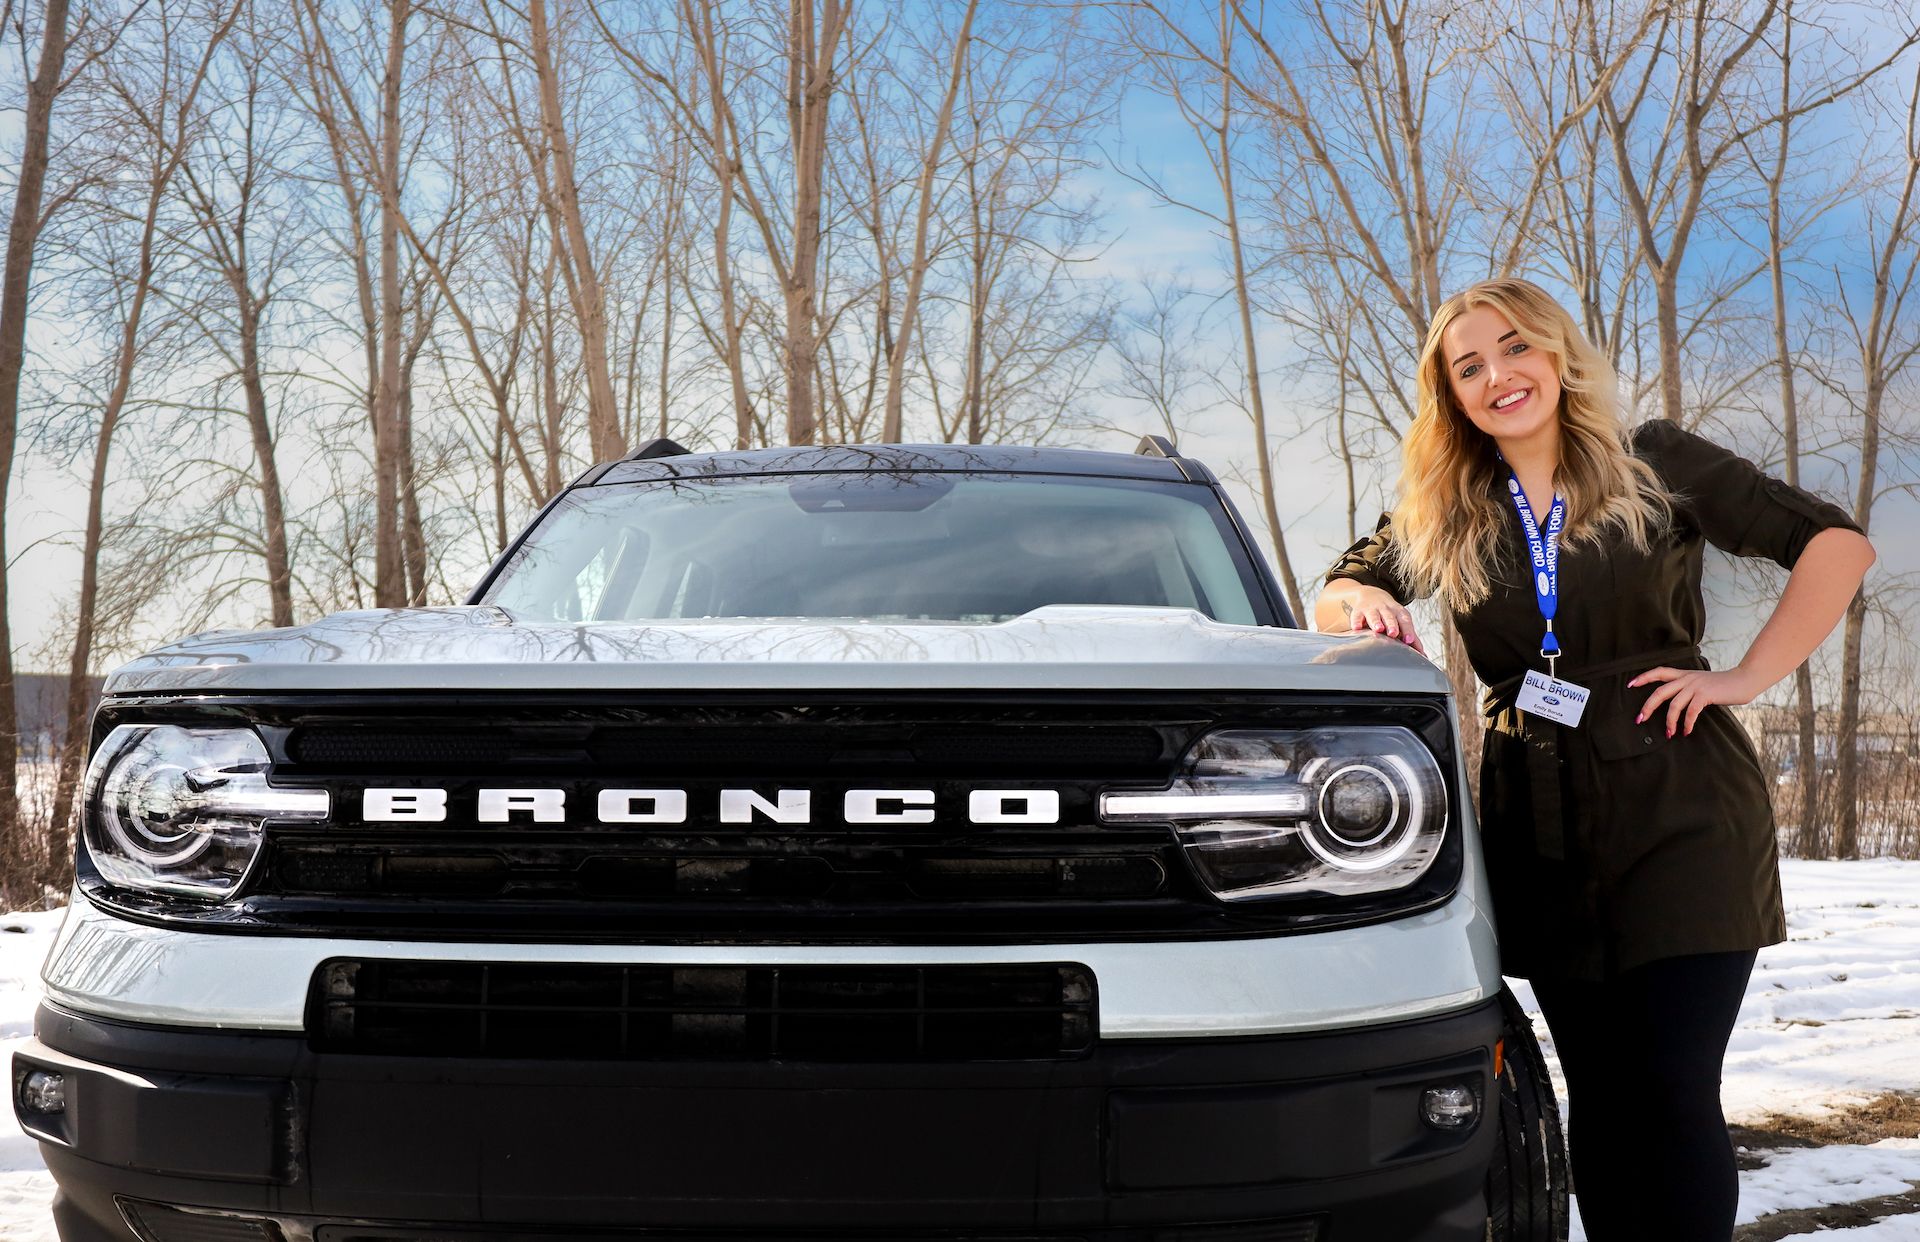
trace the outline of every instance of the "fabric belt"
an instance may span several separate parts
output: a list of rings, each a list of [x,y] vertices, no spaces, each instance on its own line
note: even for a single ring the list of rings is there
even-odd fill
[[[1525,677],[1525,671],[1487,687],[1480,707],[1486,729],[1518,738],[1524,741],[1536,851],[1545,860],[1564,861],[1566,854],[1566,831],[1560,767],[1563,726],[1521,712],[1514,703]],[[1591,680],[1628,671],[1641,671],[1663,665],[1706,664],[1698,646],[1688,643],[1567,669],[1558,677],[1591,687]]]

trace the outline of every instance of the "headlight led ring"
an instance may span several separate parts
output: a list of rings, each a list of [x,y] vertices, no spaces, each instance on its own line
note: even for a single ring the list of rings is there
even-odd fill
[[[1377,767],[1364,763],[1349,763],[1330,774],[1321,786],[1316,803],[1316,809],[1322,825],[1344,846],[1354,849],[1364,849],[1383,840],[1402,824],[1402,800],[1394,781]],[[1334,792],[1338,781],[1349,773],[1363,773],[1374,778],[1385,791],[1390,806],[1384,827],[1367,839],[1354,839],[1335,826],[1335,818],[1329,815],[1327,802],[1329,794]]]
[[[102,819],[111,837],[133,857],[154,868],[176,867],[191,860],[211,846],[214,837],[198,822],[170,823],[177,811],[177,790],[191,781],[191,773],[179,765],[148,761],[124,776],[118,788],[112,789],[113,803],[104,809]]]

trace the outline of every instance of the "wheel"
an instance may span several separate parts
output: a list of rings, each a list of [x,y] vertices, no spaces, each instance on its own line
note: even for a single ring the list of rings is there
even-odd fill
[[[1498,1084],[1496,1148],[1486,1178],[1489,1242],[1567,1242],[1570,1225],[1567,1162],[1560,1116],[1547,1068],[1528,1016],[1508,989],[1502,988],[1504,1054]]]

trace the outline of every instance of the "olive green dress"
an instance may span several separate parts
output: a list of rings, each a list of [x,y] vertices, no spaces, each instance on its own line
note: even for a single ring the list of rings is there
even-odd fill
[[[1626,681],[1654,666],[1707,668],[1699,650],[1706,620],[1701,588],[1703,540],[1735,555],[1768,557],[1789,568],[1820,529],[1858,528],[1843,510],[1662,419],[1634,428],[1630,449],[1653,467],[1678,501],[1674,525],[1646,554],[1611,536],[1602,548],[1566,545],[1559,555],[1556,631],[1562,650],[1556,673],[1592,691],[1580,725],[1572,729],[1514,708],[1514,696],[1527,669],[1547,670],[1539,651],[1543,630],[1523,536],[1501,475],[1489,483],[1508,515],[1491,596],[1455,619],[1476,675],[1489,689],[1480,706],[1488,728],[1480,775],[1481,828],[1505,974],[1596,981],[1651,960],[1692,953],[1757,949],[1786,939],[1768,780],[1745,731],[1723,705],[1705,707],[1691,732],[1665,736],[1665,705],[1643,725],[1634,719],[1659,682],[1628,689]],[[1380,587],[1405,604],[1412,597],[1393,559],[1391,520],[1384,514],[1373,534],[1350,547],[1326,575]]]

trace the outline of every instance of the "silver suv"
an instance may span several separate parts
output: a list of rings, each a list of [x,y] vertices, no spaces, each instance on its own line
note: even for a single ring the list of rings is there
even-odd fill
[[[1446,679],[1400,644],[1301,632],[1213,474],[1153,437],[1135,455],[1013,447],[836,447],[693,454],[662,440],[589,472],[546,507],[460,607],[348,612],[294,629],[199,634],[114,671],[94,724],[76,894],[48,963],[36,1036],[13,1062],[13,1104],[60,1185],[54,1213],[64,1242],[373,1242],[377,1239],[997,1239],[1007,1242],[1395,1242],[1566,1237],[1566,1184],[1554,1100],[1527,1022],[1504,991]]]

